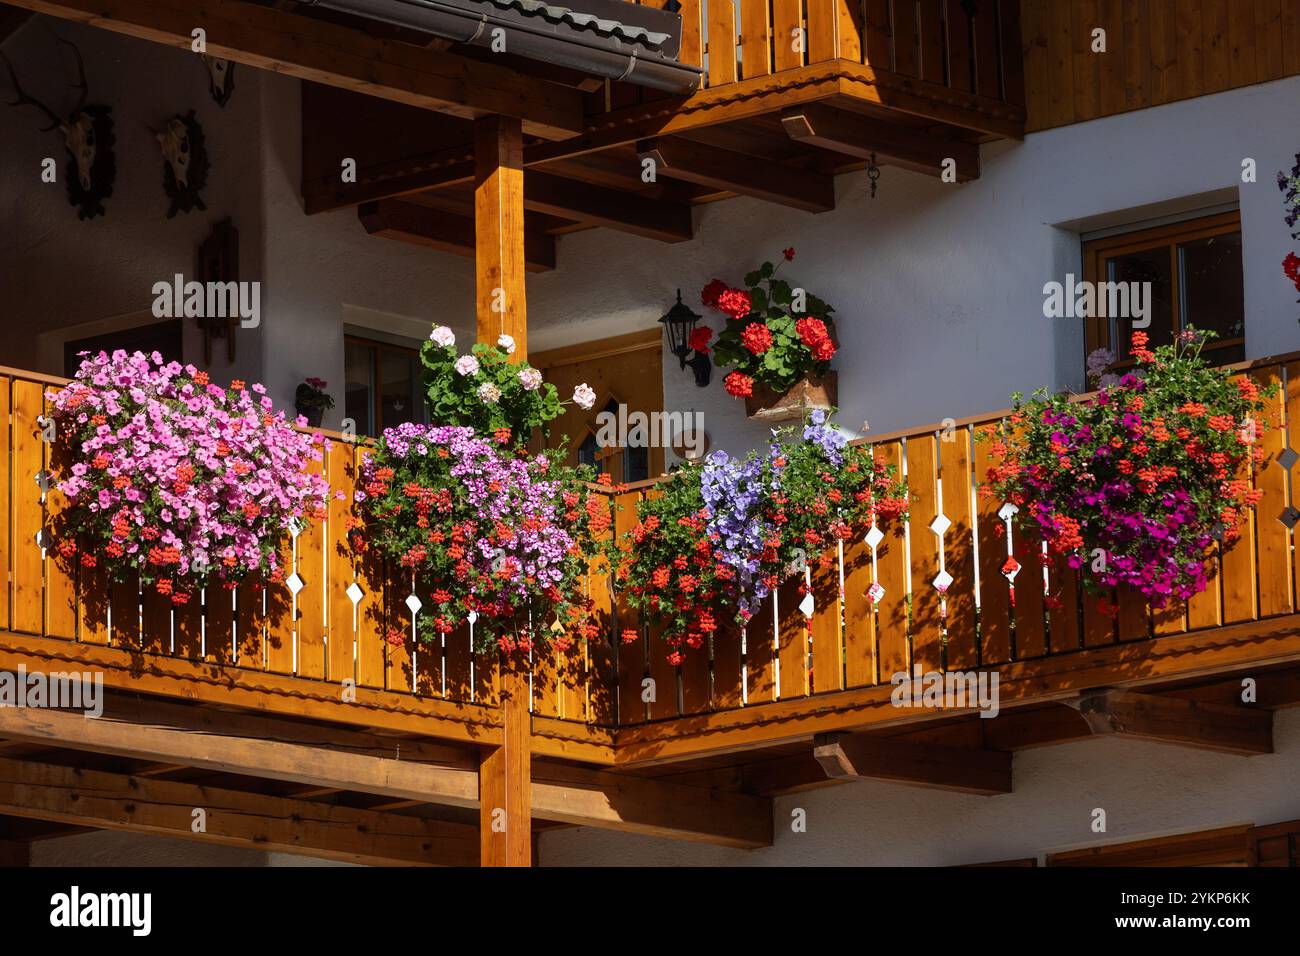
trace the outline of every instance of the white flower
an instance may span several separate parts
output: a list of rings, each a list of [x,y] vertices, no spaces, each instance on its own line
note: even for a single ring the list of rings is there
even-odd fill
[[[523,388],[529,391],[535,390],[541,385],[543,380],[542,373],[536,369],[530,366],[523,369],[518,373],[518,378]]]
[[[572,399],[580,408],[587,410],[593,407],[596,399],[596,393],[586,383],[582,383],[575,388]]]
[[[454,346],[456,341],[454,332],[448,327],[444,326],[434,326],[429,339],[441,347],[449,347]]]
[[[498,346],[504,349],[509,354],[513,354],[516,349],[516,344],[514,338],[507,334],[502,334],[498,340]]]
[[[463,376],[475,375],[479,370],[479,363],[475,357],[469,354],[460,357],[456,362],[455,367],[456,371]]]
[[[488,404],[495,404],[501,397],[501,391],[494,383],[486,382],[479,387],[477,391],[478,397],[484,402]]]

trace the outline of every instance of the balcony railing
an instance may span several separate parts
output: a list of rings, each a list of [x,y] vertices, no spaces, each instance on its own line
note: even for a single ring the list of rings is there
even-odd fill
[[[865,65],[872,70],[1001,101],[1023,104],[1018,0],[984,0],[976,5],[956,0],[802,0],[680,0],[683,32],[680,60],[706,69],[709,89],[838,59]]]
[[[911,515],[872,549],[864,540],[846,543],[826,569],[811,570],[812,616],[800,611],[802,577],[786,582],[744,630],[719,631],[706,651],[691,651],[680,668],[668,665],[666,644],[647,631],[611,588],[606,568],[594,565],[586,581],[603,625],[601,637],[561,655],[539,650],[532,667],[532,711],[566,741],[608,741],[609,728],[815,697],[818,709],[833,708],[839,693],[889,684],[897,672],[998,668],[1061,658],[1150,639],[1158,646],[1190,633],[1290,614],[1297,610],[1293,530],[1282,519],[1297,500],[1296,472],[1278,461],[1300,425],[1300,353],[1255,363],[1238,373],[1283,385],[1271,408],[1265,462],[1251,477],[1264,495],[1238,540],[1220,549],[1209,589],[1185,605],[1152,612],[1138,596],[1121,591],[1110,596],[1114,616],[1081,588],[1078,574],[1056,559],[1044,564],[1042,541],[1015,528],[1008,540],[997,501],[977,495],[988,469],[988,445],[974,441],[975,432],[1001,415],[986,415],[877,437],[872,452],[906,473]],[[295,597],[285,585],[211,592],[183,607],[129,585],[107,585],[102,573],[58,556],[52,534],[62,496],[42,491],[41,474],[59,467],[43,437],[44,392],[61,380],[0,368],[0,411],[12,425],[0,442],[0,565],[7,569],[7,586],[0,588],[0,668],[102,668],[119,688],[419,731],[422,717],[462,722],[465,737],[498,724],[496,655],[473,653],[468,625],[432,645],[415,643],[405,601],[412,591],[426,596],[431,584],[388,571],[353,553],[345,529],[360,447],[337,440],[319,467],[348,500],[332,500],[328,516],[285,543],[284,560],[306,583]],[[654,492],[654,481],[615,495],[617,531],[635,522],[636,501]],[[1001,571],[1010,553],[1022,565],[1013,585]],[[345,682],[355,682],[355,703],[339,704]],[[930,526],[941,513],[949,523],[940,537]],[[876,604],[866,595],[873,582],[885,588]],[[944,592],[934,586],[941,571],[953,578]],[[390,627],[407,636],[399,645],[385,639]],[[630,629],[642,636],[627,645],[616,636]],[[643,700],[646,677],[654,679],[653,701]]]

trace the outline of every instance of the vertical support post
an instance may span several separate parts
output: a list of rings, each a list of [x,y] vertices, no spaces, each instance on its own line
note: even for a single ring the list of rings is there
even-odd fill
[[[474,128],[475,168],[476,315],[478,341],[494,344],[502,333],[511,335],[516,342],[515,360],[522,361],[526,355],[526,325],[522,130],[519,118],[492,115],[476,119]]]
[[[478,341],[494,344],[502,333],[512,336],[517,346],[513,358],[522,362],[527,354],[526,333],[522,131],[520,119],[494,115],[474,120],[475,155],[476,327]],[[530,744],[531,721],[528,667],[523,661],[502,656],[500,688],[503,721],[501,745],[485,751],[479,760],[481,859],[483,866],[528,866],[532,863]]]

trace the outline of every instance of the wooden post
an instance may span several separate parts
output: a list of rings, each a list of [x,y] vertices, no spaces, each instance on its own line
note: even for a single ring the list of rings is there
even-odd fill
[[[493,115],[475,120],[475,216],[477,340],[494,345],[502,333],[512,336],[516,342],[515,361],[524,361],[527,352],[525,281],[522,132],[520,119]],[[528,668],[523,662],[502,657],[500,689],[503,713],[502,744],[484,752],[480,761],[480,804],[481,864],[485,866],[530,866],[532,861],[529,682]]]
[[[526,355],[526,323],[522,130],[520,119],[494,115],[475,120],[475,215],[477,336],[479,341],[494,344],[502,333],[511,335],[516,343],[515,361],[522,361]]]

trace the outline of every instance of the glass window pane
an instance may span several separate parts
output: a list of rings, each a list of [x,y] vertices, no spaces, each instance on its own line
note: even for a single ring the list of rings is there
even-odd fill
[[[423,401],[420,392],[420,378],[417,371],[418,364],[410,354],[403,351],[380,349],[380,410],[382,427],[386,429],[406,422],[423,420]]]
[[[1151,324],[1146,330],[1151,348],[1171,343],[1174,323],[1170,250],[1166,246],[1114,257],[1108,261],[1108,279],[1113,282],[1138,283],[1151,282]],[[1123,360],[1130,357],[1131,320],[1111,318],[1113,341],[1117,342],[1117,358]]]
[[[1239,232],[1181,243],[1179,247],[1182,276],[1184,326],[1217,332],[1220,340],[1244,337],[1244,308],[1241,236]]]
[[[360,343],[345,340],[345,415],[356,423],[358,433],[371,436],[376,433],[373,417],[374,399],[373,366],[374,348]]]

